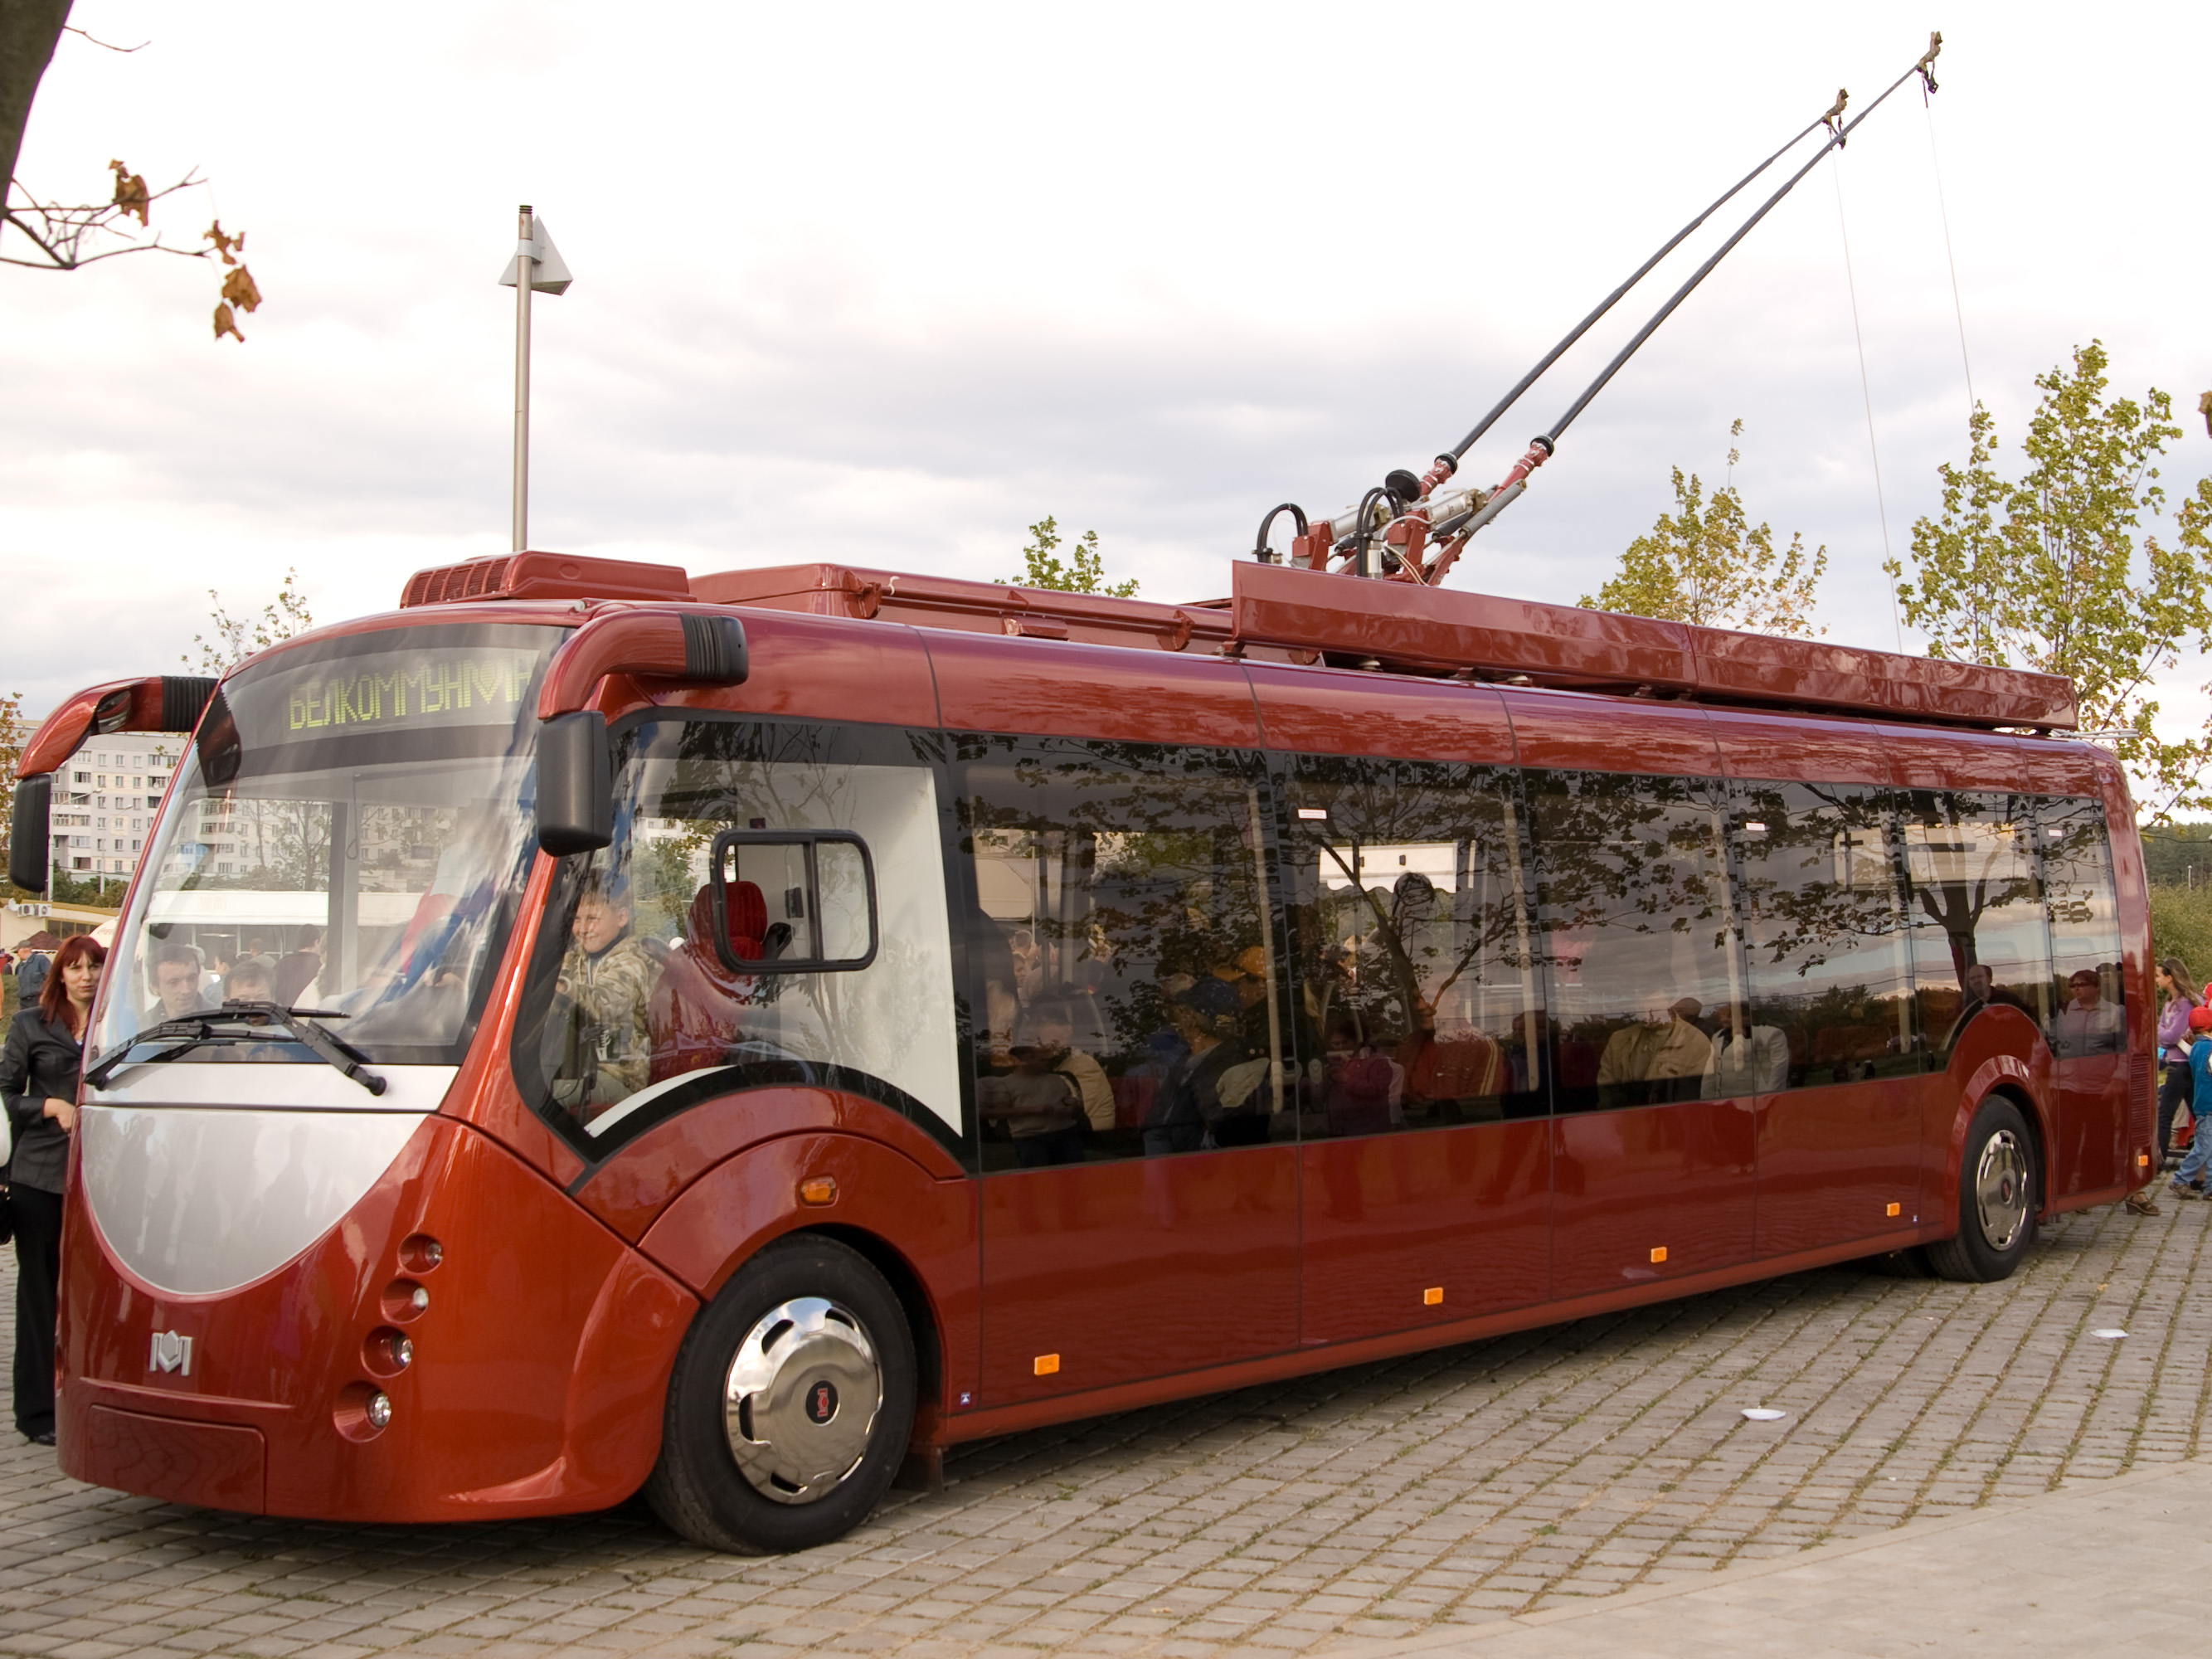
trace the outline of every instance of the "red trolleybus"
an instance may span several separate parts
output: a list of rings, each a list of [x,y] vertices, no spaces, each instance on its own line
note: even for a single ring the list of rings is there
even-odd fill
[[[2076,739],[2065,681],[1244,562],[1224,603],[1177,607],[816,566],[723,575],[528,553],[418,574],[398,612],[290,639],[213,684],[158,678],[93,689],[53,717],[27,752],[16,879],[43,877],[45,781],[88,733],[128,727],[193,733],[123,918],[93,1029],[66,1216],[59,1429],[63,1468],[88,1482],[227,1510],[371,1522],[592,1510],[643,1490],[677,1532],[721,1548],[788,1550],[836,1537],[960,1442],[1905,1249],[1968,1280],[2013,1272],[2045,1218],[2118,1198],[2152,1179],[2148,924],[2130,799],[2113,759]]]

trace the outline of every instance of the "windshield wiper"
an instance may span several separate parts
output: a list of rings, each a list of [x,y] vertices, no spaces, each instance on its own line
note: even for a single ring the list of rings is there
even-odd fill
[[[216,1042],[230,1042],[264,1040],[262,1028],[281,1024],[293,1040],[375,1097],[383,1095],[388,1085],[386,1078],[366,1069],[367,1056],[313,1022],[349,1017],[342,1010],[289,1009],[267,1000],[231,1000],[217,1009],[198,1012],[167,1020],[132,1038],[85,1073],[84,1083],[97,1089],[127,1065],[162,1063],[192,1048]],[[158,1052],[133,1061],[131,1057],[139,1048],[164,1044]],[[227,1031],[213,1029],[226,1023],[250,1029]]]

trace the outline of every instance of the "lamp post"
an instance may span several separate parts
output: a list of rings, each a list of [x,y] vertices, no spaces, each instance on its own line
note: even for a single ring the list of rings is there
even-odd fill
[[[520,551],[527,546],[527,528],[532,294],[538,291],[556,295],[565,293],[573,279],[545,228],[528,204],[519,208],[518,246],[499,283],[516,288],[515,389],[512,525],[513,550]]]

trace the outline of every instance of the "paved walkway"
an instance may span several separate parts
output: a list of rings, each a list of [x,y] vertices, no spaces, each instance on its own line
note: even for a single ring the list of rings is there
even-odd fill
[[[466,1527],[349,1528],[191,1511],[84,1487],[58,1477],[50,1453],[14,1443],[0,1449],[0,1651],[98,1659],[119,1653],[544,1655],[556,1649],[661,1654],[1004,1656],[1213,1659],[1237,1651],[1328,1652],[1376,1641],[1468,1642],[1485,1653],[1582,1637],[1583,1612],[1652,1652],[1705,1652],[1674,1638],[1686,1617],[1743,1621],[1894,1561],[1911,1572],[1922,1522],[1967,1517],[1930,1547],[1966,1551],[2003,1524],[2051,1540],[2031,1578],[2070,1605],[2117,1592],[2130,1609],[2193,1605],[2209,1528],[2192,1518],[2151,1528],[2123,1571],[2106,1571],[2094,1480],[2212,1455],[2201,1433],[2212,1383],[2212,1206],[2185,1204],[2144,1221],[2112,1207],[2061,1223],[2007,1285],[1970,1287],[1836,1269],[1393,1362],[1006,1439],[960,1455],[945,1494],[899,1497],[851,1539],[799,1558],[729,1559],[678,1545],[636,1508],[576,1520]],[[1893,1632],[1884,1653],[1917,1647],[1923,1607],[1959,1603],[1947,1572],[1905,1600],[1875,1587],[1869,1616]],[[1836,1559],[1835,1545],[1872,1538],[1889,1546]],[[2001,1543],[1987,1553],[2006,1569],[2028,1559]],[[1787,1412],[1778,1424],[1746,1421],[1753,1405]],[[1819,1618],[1823,1639],[1840,1640],[1849,1623]],[[2157,1490],[2199,1491],[2194,1470]]]
[[[2039,1498],[2003,1502],[1972,1513],[1912,1523],[1879,1537],[1824,1546],[1791,1559],[1736,1566],[1705,1581],[1627,1591],[1613,1597],[1518,1616],[1473,1631],[1444,1632],[1407,1639],[1330,1644],[1317,1651],[1333,1659],[1580,1659],[1595,1653],[1613,1659],[1769,1659],[1777,1655],[1885,1659],[1907,1653],[2017,1650],[2075,1654],[2164,1656],[2212,1651],[2212,1611],[2194,1591],[2212,1568],[2212,1462],[2197,1461],[2083,1484]]]

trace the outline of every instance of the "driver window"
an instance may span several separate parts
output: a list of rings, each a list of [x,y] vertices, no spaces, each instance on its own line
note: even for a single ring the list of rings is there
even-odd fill
[[[594,1158],[690,1104],[750,1087],[816,1084],[875,1100],[957,1145],[961,1114],[940,829],[928,738],[860,728],[696,720],[648,722],[618,738],[615,841],[607,849],[569,860],[543,928],[518,1040],[518,1079],[571,1141]]]

